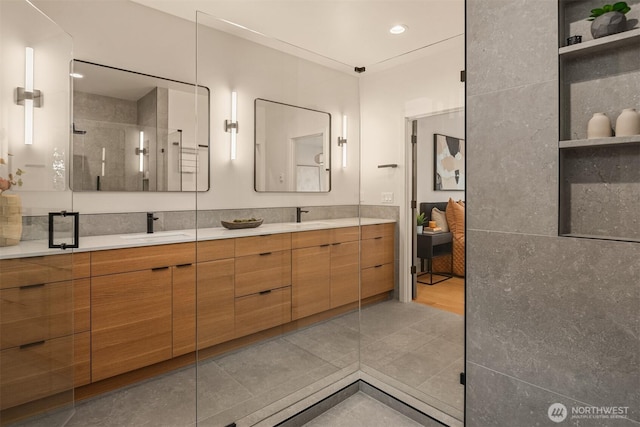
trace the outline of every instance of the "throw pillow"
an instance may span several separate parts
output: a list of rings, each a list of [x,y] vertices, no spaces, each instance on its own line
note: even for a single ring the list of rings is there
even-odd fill
[[[454,235],[454,237],[457,235],[464,235],[465,219],[465,208],[458,203],[453,200],[454,199],[449,199],[445,213],[447,222],[450,230]]]
[[[448,232],[449,228],[445,212],[442,211],[435,207],[432,209],[431,216],[431,220],[436,221],[436,226],[441,228],[443,232]]]

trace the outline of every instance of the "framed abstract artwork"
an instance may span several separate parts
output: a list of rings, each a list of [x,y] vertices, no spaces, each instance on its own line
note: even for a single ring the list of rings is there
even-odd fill
[[[439,191],[461,191],[465,190],[465,182],[466,178],[465,167],[465,157],[466,153],[465,146],[465,140],[440,134],[434,134],[434,190]]]

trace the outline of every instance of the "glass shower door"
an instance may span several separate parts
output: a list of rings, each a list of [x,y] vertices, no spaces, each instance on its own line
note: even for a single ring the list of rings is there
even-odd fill
[[[74,252],[78,239],[77,216],[73,212],[73,197],[68,185],[69,137],[69,65],[72,49],[72,38],[27,1],[2,1],[0,7],[0,239],[0,425],[46,413],[45,425],[62,426],[72,414],[74,399],[73,387],[88,381],[89,323],[89,268],[88,255]]]

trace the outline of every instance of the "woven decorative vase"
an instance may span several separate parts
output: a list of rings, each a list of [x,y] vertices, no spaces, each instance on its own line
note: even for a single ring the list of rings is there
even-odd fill
[[[0,194],[0,247],[17,245],[20,241],[22,232],[22,209],[20,196],[16,195],[8,195]]]

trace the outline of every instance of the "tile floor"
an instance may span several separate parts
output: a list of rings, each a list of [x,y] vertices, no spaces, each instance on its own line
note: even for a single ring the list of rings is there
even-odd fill
[[[304,425],[305,427],[385,427],[389,426],[398,427],[416,427],[421,425],[384,404],[362,392],[358,392]]]
[[[225,426],[259,410],[306,387],[319,383],[343,378],[359,369],[367,369],[368,374],[392,381],[399,389],[459,419],[463,410],[463,388],[458,382],[463,366],[464,317],[415,303],[404,304],[396,301],[387,301],[298,331],[202,362],[197,368],[189,367],[76,404],[75,413],[66,426],[72,427],[147,426],[159,427],[190,426],[196,424],[196,406],[198,426]],[[52,419],[44,417],[18,424],[22,427],[52,426]],[[366,400],[358,400],[348,419],[365,407]]]

